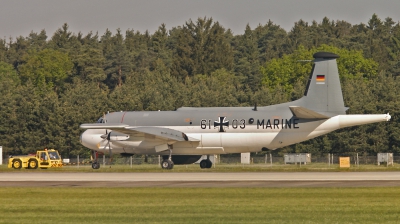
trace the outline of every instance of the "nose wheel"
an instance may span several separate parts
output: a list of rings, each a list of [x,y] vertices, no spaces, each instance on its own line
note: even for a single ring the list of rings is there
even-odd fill
[[[92,162],[92,168],[95,169],[99,169],[100,167],[100,163],[98,161],[98,153],[97,151],[93,151],[92,154],[93,159]]]
[[[92,168],[95,169],[99,169],[100,167],[100,163],[96,162],[92,162]]]

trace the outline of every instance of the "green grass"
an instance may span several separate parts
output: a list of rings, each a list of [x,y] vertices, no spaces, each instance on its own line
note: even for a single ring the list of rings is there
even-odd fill
[[[400,188],[66,188],[62,187],[28,188],[7,188],[0,188],[0,223],[398,223],[400,219]]]
[[[282,164],[273,164],[273,167],[268,164],[264,164],[259,164],[244,165],[240,164],[216,164],[212,169],[200,169],[199,164],[183,165],[175,165],[173,170],[162,170],[159,165],[149,164],[133,165],[132,167],[129,165],[112,165],[112,168],[108,165],[105,166],[101,165],[101,168],[97,170],[93,170],[90,165],[70,166],[65,166],[61,168],[38,169],[36,170],[24,169],[18,170],[10,169],[5,165],[0,165],[0,173],[3,172],[344,172],[353,171],[357,172],[380,171],[400,171],[400,164],[395,163],[393,166],[387,166],[383,165],[379,166],[370,164],[371,165],[361,165],[358,167],[353,165],[349,168],[340,168],[338,164],[336,164],[329,166],[324,163],[311,163],[306,165]]]

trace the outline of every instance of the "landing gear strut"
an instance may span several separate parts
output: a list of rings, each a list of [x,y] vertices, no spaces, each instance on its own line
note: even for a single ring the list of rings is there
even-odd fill
[[[200,168],[204,169],[205,168],[210,168],[212,167],[212,163],[210,159],[209,160],[209,155],[207,155],[207,159],[201,160],[200,163]]]
[[[168,145],[169,155],[168,159],[164,159],[161,164],[161,167],[164,169],[172,169],[174,166],[174,164],[171,158],[172,158],[172,149],[173,149],[172,145]]]
[[[100,167],[100,163],[98,161],[98,153],[97,151],[93,151],[92,156],[93,157],[92,164],[92,168],[95,169],[99,169]]]

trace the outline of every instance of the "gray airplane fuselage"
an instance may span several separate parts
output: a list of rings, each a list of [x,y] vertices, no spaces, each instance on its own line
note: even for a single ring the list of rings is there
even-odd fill
[[[183,108],[176,111],[121,112],[115,112],[106,115],[107,123],[123,123],[135,127],[149,126],[166,128],[180,131],[185,133],[190,137],[200,140],[199,142],[195,141],[185,142],[175,142],[173,150],[173,154],[182,155],[188,155],[217,154],[247,152],[261,151],[263,147],[268,148],[276,148],[292,144],[297,142],[300,136],[298,131],[304,131],[303,136],[309,135],[311,130],[320,125],[324,121],[307,121],[293,117],[292,113],[286,108],[286,112],[280,110],[278,105],[266,107],[259,107],[257,111],[253,111],[254,108],[249,107],[245,108],[210,108],[206,109],[198,108],[197,109]],[[126,153],[145,154],[157,154],[153,147],[159,143],[140,137],[134,139],[130,138],[125,141],[121,141],[117,143],[112,143],[113,152],[118,152],[121,150]],[[278,133],[289,135],[295,135],[288,139],[280,139]],[[125,136],[124,134],[115,132],[111,134],[116,140],[116,136]],[[105,129],[96,129],[99,136],[105,133]],[[91,144],[96,145],[101,139],[99,138]]]

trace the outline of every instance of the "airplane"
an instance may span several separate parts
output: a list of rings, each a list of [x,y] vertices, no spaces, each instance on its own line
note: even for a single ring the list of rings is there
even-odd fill
[[[260,107],[183,107],[173,111],[126,111],[109,113],[100,118],[96,123],[81,124],[79,128],[86,129],[81,135],[81,144],[92,150],[94,157],[91,168],[97,169],[101,167],[97,159],[97,152],[119,153],[125,156],[136,154],[153,155],[161,155],[163,159],[161,165],[162,169],[172,169],[175,164],[192,164],[200,159],[204,155],[208,156],[200,162],[201,169],[213,167],[209,156],[215,154],[258,152],[265,148],[273,150],[304,141],[320,136],[341,128],[390,120],[391,116],[387,114],[346,114],[347,109],[344,105],[336,59],[340,56],[329,52],[318,52],[313,55],[313,65],[304,96],[297,100],[285,103]]]

